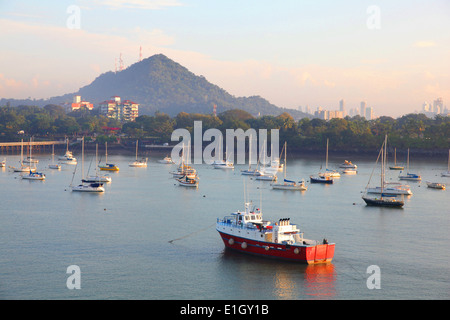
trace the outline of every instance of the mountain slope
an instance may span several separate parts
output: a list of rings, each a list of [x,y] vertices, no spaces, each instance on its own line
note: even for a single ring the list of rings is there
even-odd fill
[[[297,110],[280,108],[270,103],[266,100],[258,96],[248,97],[234,97],[223,89],[207,81],[204,77],[196,75],[181,65],[161,54],[157,54],[132,65],[121,72],[107,72],[100,75],[90,84],[83,87],[77,92],[44,100],[34,100],[33,104],[51,103],[58,104],[71,101],[74,95],[81,95],[83,100],[90,101],[95,105],[116,95],[136,102],[140,104],[139,115],[146,114],[151,115],[156,111],[161,111],[173,116],[182,111],[189,113],[212,113],[213,105],[217,106],[217,113],[231,109],[242,109],[254,115],[278,115],[286,111],[290,113],[296,119],[309,116]],[[11,104],[15,104],[9,100]]]

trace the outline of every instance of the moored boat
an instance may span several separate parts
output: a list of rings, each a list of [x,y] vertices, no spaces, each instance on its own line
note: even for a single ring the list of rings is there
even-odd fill
[[[174,164],[174,161],[170,158],[172,157],[168,157],[168,156],[163,159],[161,160],[158,160],[159,163],[166,164]]]
[[[444,183],[432,182],[426,182],[428,187],[430,188],[437,189],[445,190],[446,189],[446,185]]]
[[[251,203],[246,203],[244,212],[237,211],[221,219],[217,218],[216,229],[220,235],[226,248],[249,254],[257,255],[270,258],[300,262],[310,264],[330,263],[333,259],[335,248],[335,243],[330,243],[325,239],[322,241],[313,240],[304,238],[297,225],[290,223],[290,218],[286,218],[280,219],[276,222],[267,221],[262,219],[262,212],[254,207]]]
[[[362,197],[367,206],[387,207],[396,208],[400,208],[404,206],[404,200],[397,200],[393,195],[387,195],[384,191],[385,185],[386,187],[385,178],[386,155],[387,139],[387,134],[383,143],[381,147],[379,155],[377,159],[377,164],[381,155],[381,175],[380,173],[381,178],[380,197],[371,197],[367,196],[369,190],[366,186],[366,193]],[[370,178],[368,184],[368,186],[370,182]]]
[[[345,160],[344,161],[340,166],[338,167],[343,168],[357,169],[357,165],[353,164],[351,161]]]
[[[320,175],[316,176],[310,176],[310,182],[313,183],[320,183],[329,184],[333,184],[333,178],[330,176],[323,175]]]
[[[192,178],[187,177],[189,176],[183,176],[182,178],[178,178],[177,180],[180,186],[190,187],[194,187],[197,188],[199,183],[199,179],[198,177]]]
[[[31,180],[41,180],[41,181],[46,179],[46,177],[44,173],[40,173],[36,171],[34,171],[34,172],[30,170],[28,174],[22,175],[22,179]]]

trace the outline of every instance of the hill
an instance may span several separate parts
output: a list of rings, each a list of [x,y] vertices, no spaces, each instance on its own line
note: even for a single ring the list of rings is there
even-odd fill
[[[73,95],[81,95],[82,99],[97,104],[115,95],[140,103],[139,115],[152,115],[156,110],[173,116],[181,112],[211,114],[215,103],[218,113],[232,109],[242,109],[253,115],[272,115],[276,116],[286,112],[292,115],[294,119],[309,117],[309,115],[294,109],[280,108],[272,104],[260,96],[242,97],[235,97],[221,88],[207,81],[205,77],[196,75],[178,63],[161,54],[157,54],[134,64],[119,72],[107,72],[100,75],[90,84],[79,89],[79,91],[61,96],[38,100],[0,99],[0,106],[8,103],[13,106],[22,105],[37,105],[42,107],[49,104],[61,104],[72,101]]]

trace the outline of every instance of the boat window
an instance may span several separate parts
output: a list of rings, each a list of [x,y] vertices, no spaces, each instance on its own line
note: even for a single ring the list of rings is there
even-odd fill
[[[242,221],[242,216],[239,216],[238,219],[240,221]]]
[[[248,220],[248,216],[243,217],[246,219],[244,220]]]
[[[254,220],[255,220],[255,215],[251,215],[251,219]]]
[[[257,215],[257,219],[261,220],[261,215]]]

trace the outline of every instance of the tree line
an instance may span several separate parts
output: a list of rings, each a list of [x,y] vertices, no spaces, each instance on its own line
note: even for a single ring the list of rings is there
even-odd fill
[[[279,129],[280,141],[288,143],[290,150],[301,149],[322,150],[329,138],[330,148],[345,150],[376,150],[381,145],[385,135],[387,134],[391,145],[399,149],[413,148],[430,150],[450,148],[450,116],[437,115],[433,120],[422,114],[408,114],[396,119],[384,115],[372,121],[359,116],[332,119],[328,120],[303,118],[297,121],[287,112],[277,116],[269,116],[255,117],[245,111],[237,109],[229,110],[217,115],[181,112],[173,118],[163,112],[156,112],[153,116],[141,115],[133,122],[122,122],[98,114],[95,110],[91,111],[81,109],[67,113],[60,105],[48,105],[42,108],[34,106],[0,107],[0,140],[5,141],[17,141],[19,132],[23,130],[26,135],[48,139],[62,136],[99,135],[115,135],[119,133],[126,137],[149,141],[153,143],[170,143],[172,131],[182,127],[193,133],[194,121],[202,121],[202,129],[218,128],[226,137],[226,129],[268,129]],[[119,128],[113,134],[104,128]]]

